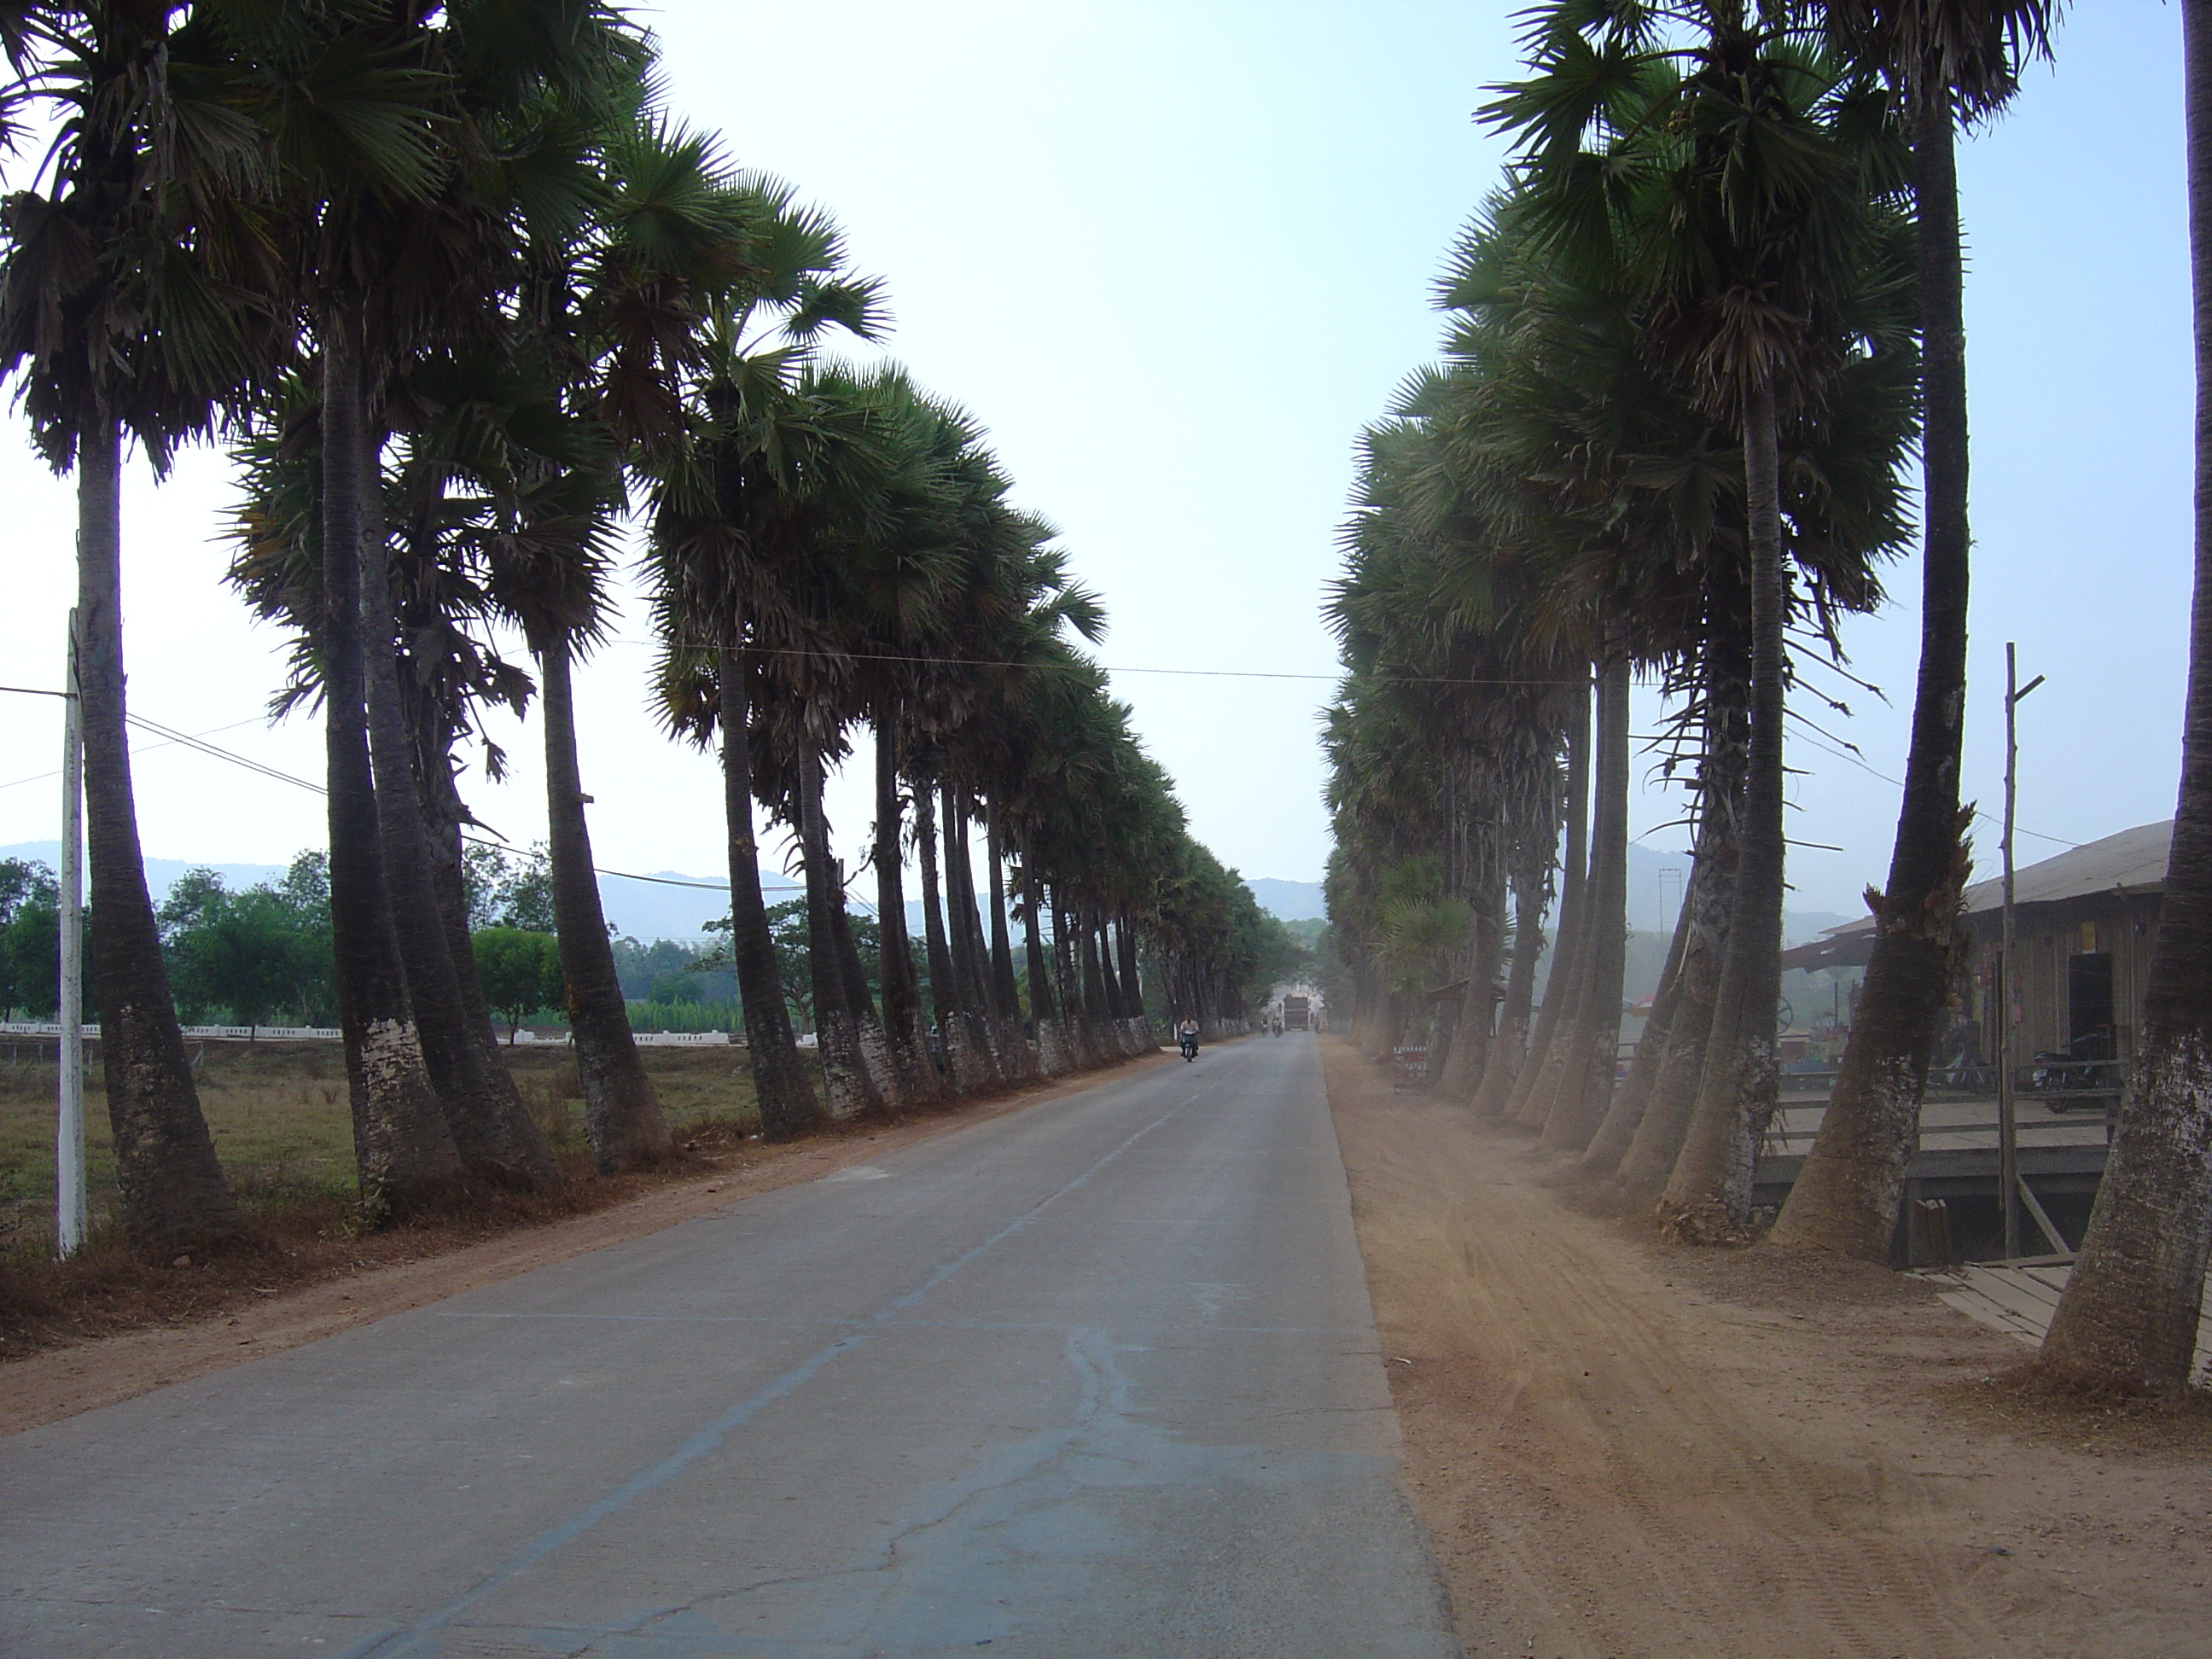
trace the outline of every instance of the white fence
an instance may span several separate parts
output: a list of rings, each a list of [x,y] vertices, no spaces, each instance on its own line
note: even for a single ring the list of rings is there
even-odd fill
[[[342,1031],[331,1028],[207,1025],[182,1027],[182,1033],[186,1038],[201,1039],[289,1042],[329,1042],[341,1040]],[[742,1043],[742,1037],[731,1032],[635,1032],[635,1042],[645,1046],[726,1046]],[[0,1022],[0,1036],[60,1036],[63,1030],[58,1024]],[[515,1045],[542,1044],[566,1047],[570,1041],[568,1032],[542,1036],[525,1028],[514,1034]],[[81,1028],[86,1040],[97,1040],[101,1034],[99,1024],[88,1022]]]
[[[337,1029],[279,1026],[184,1026],[182,1035],[190,1038],[288,1041],[336,1041],[343,1036]],[[0,1036],[60,1036],[63,1029],[58,1024],[0,1023]],[[100,1035],[100,1026],[95,1023],[85,1023],[81,1029],[84,1038],[95,1041]]]

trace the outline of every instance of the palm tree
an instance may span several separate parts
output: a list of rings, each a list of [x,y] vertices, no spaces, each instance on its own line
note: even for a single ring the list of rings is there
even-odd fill
[[[2142,1036],[2083,1243],[2040,1351],[2039,1366],[2075,1386],[2117,1392],[2175,1392],[2189,1380],[2198,1333],[2208,1249],[2212,1243],[2212,3],[2183,0],[2182,17],[2197,386],[2197,509],[2190,667],[2183,720],[2182,772],[2173,834],[2146,997]]]
[[[276,321],[236,286],[249,278],[224,232],[251,225],[266,183],[261,156],[193,71],[207,68],[208,32],[173,30],[168,9],[93,4],[20,11],[5,28],[13,81],[6,104],[46,103],[62,120],[52,194],[17,193],[4,207],[9,253],[0,301],[0,375],[22,371],[24,398],[40,449],[56,467],[78,472],[79,590],[72,648],[83,726],[92,968],[124,1228],[134,1244],[154,1252],[204,1243],[236,1232],[239,1219],[204,1120],[175,1014],[138,839],[128,750],[122,634],[120,478],[126,434],[137,438],[162,473],[177,441],[202,434],[258,371]]]
[[[653,526],[656,610],[664,641],[661,681],[672,729],[702,741],[720,733],[732,850],[733,945],[763,1121],[777,1133],[795,1131],[819,1109],[793,1050],[751,853],[753,799],[784,801],[808,856],[809,921],[822,1059],[832,1116],[851,1116],[876,1108],[882,1080],[866,1067],[830,921],[827,839],[812,805],[812,775],[836,736],[834,709],[848,672],[838,640],[817,625],[826,615],[812,562],[860,513],[891,467],[874,410],[837,382],[793,373],[793,349],[748,353],[738,311],[716,320],[716,366],[702,380],[690,441],[655,482]],[[771,780],[762,760],[777,761],[790,777]],[[768,707],[753,690],[756,677],[774,691]],[[824,228],[825,260],[835,255],[835,236]]]
[[[1829,0],[1828,22],[1841,43],[1890,76],[1911,131],[1922,356],[1923,536],[1921,656],[1899,825],[1869,963],[1834,1088],[1818,1134],[1769,1237],[1777,1244],[1831,1249],[1874,1261],[1887,1259],[1931,1051],[1949,1003],[1954,933],[1970,866],[1959,791],[1966,668],[1969,545],[1968,460],[1961,243],[1954,149],[1958,121],[1987,118],[2012,98],[2024,59],[2049,53],[2050,0]]]
[[[1785,416],[1820,409],[1827,386],[1855,351],[1851,301],[1883,269],[1875,180],[1868,172],[1864,95],[1787,15],[1748,15],[1737,0],[1700,0],[1678,6],[1556,9],[1547,15],[1532,78],[1508,89],[1486,113],[1522,136],[1536,226],[1551,244],[1631,275],[1646,345],[1742,443],[1751,597],[1750,759],[1734,909],[1696,1110],[1661,1205],[1670,1228],[1687,1237],[1723,1236],[1738,1226],[1747,1205],[1751,1149],[1772,1109],[1784,858],[1783,804],[1784,632],[1791,602],[1784,544],[1781,441]]]

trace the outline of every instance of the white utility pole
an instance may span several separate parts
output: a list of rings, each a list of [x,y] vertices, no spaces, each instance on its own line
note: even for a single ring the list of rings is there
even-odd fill
[[[2001,939],[1997,974],[1999,998],[1997,1068],[2000,1144],[1999,1175],[2003,1224],[2003,1255],[2008,1261],[2021,1255],[2021,1180],[2018,1165],[2017,1117],[2013,1081],[2014,937],[2014,834],[2016,789],[2016,705],[2045,680],[2040,674],[2024,687],[2017,686],[2015,645],[2007,642],[2006,757],[2002,850]]]
[[[87,1221],[82,1033],[82,726],[78,674],[77,612],[70,611],[64,703],[64,794],[61,831],[59,913],[59,1022],[57,1146],[57,1255],[65,1259],[84,1244]]]

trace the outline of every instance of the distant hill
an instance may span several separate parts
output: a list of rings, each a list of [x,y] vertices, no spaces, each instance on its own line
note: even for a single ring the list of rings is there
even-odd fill
[[[1321,884],[1265,878],[1249,879],[1246,884],[1264,911],[1281,921],[1321,920],[1327,916]]]
[[[214,866],[228,890],[237,890],[279,879],[286,873],[284,866],[237,864]],[[155,903],[158,907],[178,878],[191,869],[203,866],[191,862],[149,857],[145,861],[146,876]],[[58,840],[0,847],[0,859],[9,858],[38,862],[58,871],[60,860],[60,845]]]

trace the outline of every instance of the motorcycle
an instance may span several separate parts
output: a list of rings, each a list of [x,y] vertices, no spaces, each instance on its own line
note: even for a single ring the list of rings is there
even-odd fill
[[[2030,1091],[2045,1097],[2043,1103],[2052,1114],[2065,1114],[2077,1103],[2064,1097],[2069,1092],[2112,1090],[2118,1085],[2114,1068],[2104,1063],[2107,1059],[2103,1032],[2093,1032],[2069,1043],[2065,1048],[2034,1054]]]
[[[1179,1040],[1181,1052],[1183,1059],[1188,1062],[1194,1060],[1198,1052],[1199,1044],[1196,1034],[1183,1034]]]

